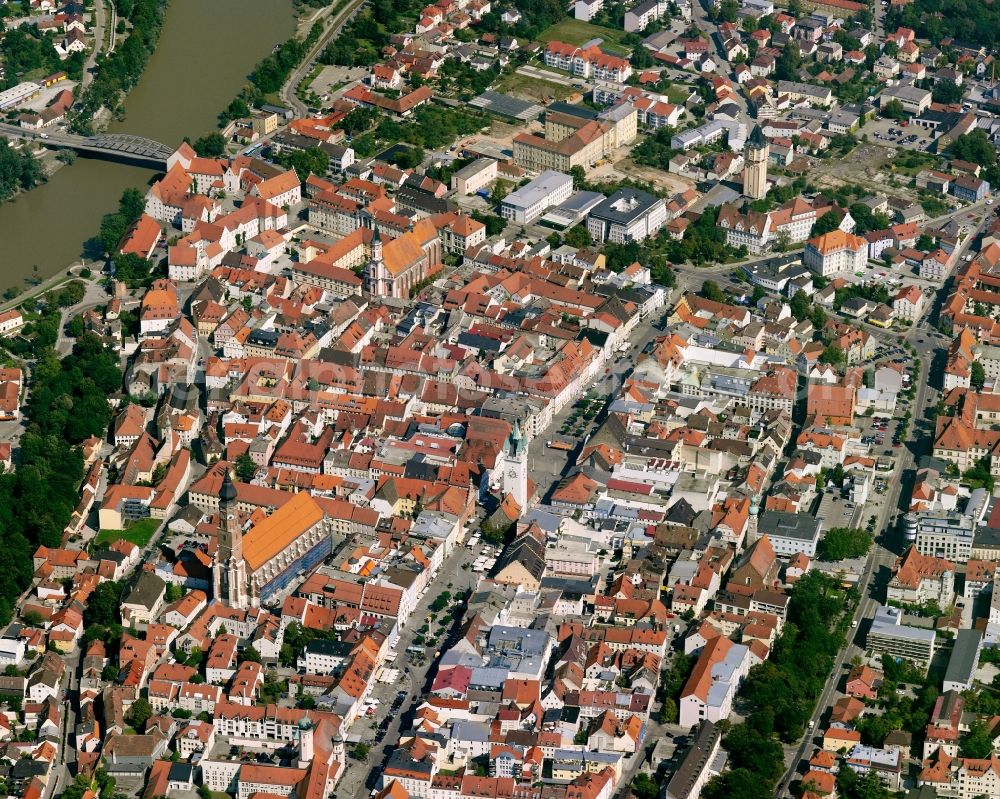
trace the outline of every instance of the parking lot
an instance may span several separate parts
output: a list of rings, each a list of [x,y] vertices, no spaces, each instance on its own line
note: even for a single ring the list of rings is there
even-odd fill
[[[926,151],[933,141],[931,133],[923,128],[910,124],[906,125],[896,120],[875,117],[867,123],[858,132],[863,135],[868,135],[869,140],[894,147],[909,149],[917,151]]]

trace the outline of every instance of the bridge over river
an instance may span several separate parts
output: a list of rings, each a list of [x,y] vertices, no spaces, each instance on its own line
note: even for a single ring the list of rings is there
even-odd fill
[[[39,141],[44,145],[58,148],[71,149],[82,155],[116,161],[159,170],[165,170],[167,158],[174,152],[174,148],[144,137],[118,133],[104,133],[88,137],[57,131],[50,132],[22,128],[17,126],[0,123],[0,136]]]

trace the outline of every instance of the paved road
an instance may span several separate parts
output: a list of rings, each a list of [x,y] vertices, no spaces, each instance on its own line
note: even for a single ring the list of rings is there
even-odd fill
[[[386,711],[392,715],[382,743],[372,745],[366,762],[359,762],[349,758],[347,771],[338,786],[337,792],[340,797],[367,797],[371,788],[367,787],[374,780],[392,751],[397,747],[400,733],[409,729],[413,712],[426,694],[426,682],[437,662],[433,652],[422,662],[417,662],[406,651],[413,643],[418,630],[429,617],[431,604],[443,591],[448,590],[454,595],[473,586],[478,576],[461,567],[471,562],[473,553],[460,544],[443,562],[438,573],[404,626],[395,647],[398,654],[395,665],[402,672],[400,682],[392,687],[396,690],[406,690],[406,696],[398,711],[392,711],[387,700],[380,708],[380,718]],[[366,722],[359,720],[349,732],[352,736]],[[369,742],[373,736],[363,735]]]
[[[859,587],[861,599],[855,612],[848,642],[838,655],[833,672],[825,685],[811,719],[815,727],[814,734],[806,734],[796,750],[791,764],[780,784],[776,795],[787,796],[789,783],[803,774],[814,747],[814,736],[821,726],[820,722],[837,698],[839,684],[844,677],[844,664],[865,651],[864,645],[868,624],[882,600],[885,586],[875,580],[893,566],[897,554],[885,546],[895,530],[887,524],[894,513],[907,510],[908,498],[902,491],[905,483],[907,492],[912,489],[912,481],[904,478],[913,474],[917,459],[929,449],[931,430],[921,430],[919,425],[938,396],[937,389],[928,384],[935,354],[947,344],[948,339],[929,326],[931,307],[924,315],[902,338],[916,350],[920,363],[920,373],[913,378],[916,389],[914,400],[910,406],[912,428],[905,446],[897,450],[897,461],[888,480],[889,489],[878,515],[876,529],[883,536],[870,551]],[[967,240],[963,249],[969,247],[990,219],[988,214]],[[947,288],[942,286],[937,293],[946,294]]]
[[[571,451],[546,448],[546,439],[557,432],[573,411],[576,402],[567,405],[554,417],[549,427],[533,440],[529,448],[529,477],[535,482],[537,494],[542,500],[572,468],[581,449],[579,445]],[[609,360],[594,379],[581,390],[580,397],[590,391],[611,401],[617,396],[619,389],[647,344],[663,332],[653,325],[666,313],[665,309],[644,320],[634,331],[630,339],[632,343],[630,350],[620,358],[616,355]],[[588,426],[580,439],[585,440],[599,425],[599,420],[603,418],[603,409]]]
[[[290,107],[294,110],[297,116],[304,117],[308,114],[308,107],[297,98],[296,91],[299,84],[312,67],[313,60],[363,4],[366,0],[351,0],[346,7],[342,10],[328,23],[325,31],[303,59],[299,67],[295,69],[279,92],[280,98]],[[316,15],[316,20],[321,19],[320,15]],[[329,15],[329,10],[322,17]],[[333,9],[332,5],[327,9]]]
[[[93,7],[94,11],[94,45],[84,64],[81,84],[84,89],[92,82],[96,69],[96,60],[99,53],[103,50],[104,40],[104,30],[106,22],[106,9],[103,0],[95,0]]]

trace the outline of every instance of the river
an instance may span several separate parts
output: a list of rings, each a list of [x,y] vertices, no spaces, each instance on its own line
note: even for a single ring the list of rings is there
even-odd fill
[[[292,35],[295,25],[290,0],[170,0],[159,44],[138,84],[131,91],[125,103],[125,120],[111,124],[109,131],[142,135],[175,147],[185,135],[195,138],[216,128],[217,116],[244,84],[251,69],[274,45]],[[59,169],[46,184],[0,206],[0,290],[13,286],[23,287],[25,279],[50,277],[82,257],[84,242],[97,233],[102,215],[115,209],[122,191],[130,186],[145,187],[156,174],[150,170],[104,161],[79,158],[73,165]]]

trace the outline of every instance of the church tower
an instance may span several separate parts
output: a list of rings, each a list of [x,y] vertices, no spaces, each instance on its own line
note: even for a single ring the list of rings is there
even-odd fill
[[[346,759],[345,754],[345,740],[339,730],[332,740],[333,751],[332,752],[334,760],[342,765],[344,765]]]
[[[520,428],[519,424],[516,419],[510,434],[504,446],[505,460],[502,488],[504,494],[510,494],[518,504],[524,513],[528,500],[527,477],[528,464],[527,453],[527,443]]]
[[[304,768],[313,760],[314,754],[314,730],[311,720],[307,717],[303,717],[298,724],[299,730],[298,763],[298,768]]]
[[[224,476],[219,498],[219,523],[217,535],[218,545],[213,570],[213,592],[215,599],[224,602],[233,608],[244,609],[248,608],[246,568],[243,553],[242,535],[236,507],[237,493],[227,468]]]
[[[755,125],[754,129],[746,144],[744,155],[745,160],[743,186],[743,194],[752,199],[762,199],[768,192],[767,169],[769,154],[769,144],[759,125]]]
[[[383,256],[383,245],[377,225],[374,229],[371,245],[371,256],[365,270],[365,286],[370,296],[387,296],[391,294],[389,275]]]

